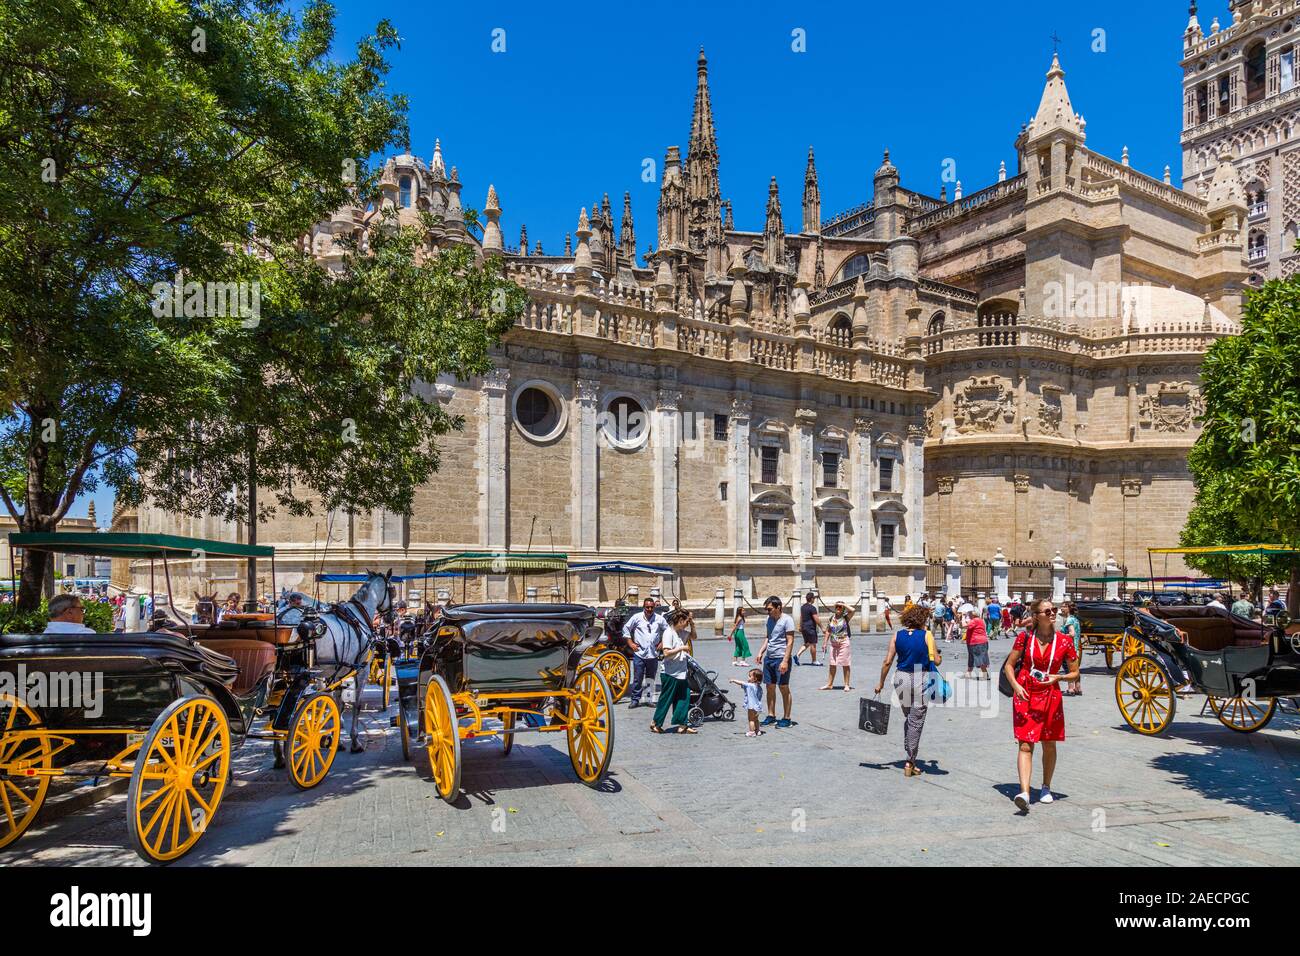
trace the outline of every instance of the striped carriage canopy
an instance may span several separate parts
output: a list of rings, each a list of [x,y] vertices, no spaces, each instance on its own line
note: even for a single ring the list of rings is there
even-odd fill
[[[1213,555],[1234,556],[1261,556],[1300,555],[1300,549],[1289,548],[1278,544],[1240,544],[1233,545],[1167,548],[1148,548],[1149,554]]]
[[[105,532],[50,532],[28,533],[13,532],[8,535],[10,548],[90,556],[141,559],[173,558],[180,560],[196,557],[215,557],[248,558],[274,557],[276,551],[272,546],[256,545],[164,534]]]
[[[550,552],[525,553],[511,552],[461,552],[445,558],[425,560],[425,573],[446,572],[461,572],[469,574],[502,574],[523,572],[532,573],[566,572],[569,568],[567,554]]]

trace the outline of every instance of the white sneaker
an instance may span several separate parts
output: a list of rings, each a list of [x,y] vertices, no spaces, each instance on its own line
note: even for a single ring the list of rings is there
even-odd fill
[[[1014,797],[1014,801],[1019,810],[1026,813],[1029,811],[1030,803],[1030,795],[1026,792],[1021,792]]]
[[[1054,802],[1054,798],[1049,788],[1044,786],[1041,790],[1039,800],[1040,803],[1049,804]]]

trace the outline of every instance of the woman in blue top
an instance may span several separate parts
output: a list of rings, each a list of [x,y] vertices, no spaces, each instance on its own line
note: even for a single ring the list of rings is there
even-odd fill
[[[927,712],[924,688],[928,672],[942,663],[941,654],[936,647],[935,660],[931,662],[925,627],[927,610],[919,606],[913,606],[903,613],[901,620],[903,626],[891,640],[875,693],[880,694],[891,666],[897,661],[897,666],[893,681],[893,686],[905,717],[904,741],[906,756],[903,773],[908,777],[922,774],[915,761]]]

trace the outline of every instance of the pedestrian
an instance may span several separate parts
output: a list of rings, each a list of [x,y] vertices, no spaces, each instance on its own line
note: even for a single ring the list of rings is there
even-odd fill
[[[630,694],[629,709],[639,707],[644,680],[648,676],[652,688],[658,671],[658,649],[668,625],[663,616],[657,613],[655,598],[647,597],[643,602],[643,613],[632,615],[624,625],[623,634],[633,651],[633,681]]]
[[[929,672],[943,662],[941,654],[937,652],[932,662],[923,613],[920,609],[913,609],[903,613],[900,620],[902,627],[891,639],[875,691],[878,696],[881,692],[891,666],[896,663],[893,686],[905,718],[904,737],[905,756],[904,775],[909,778],[923,773],[916,764],[921,736],[927,713],[925,686]]]
[[[988,671],[989,663],[989,638],[987,633],[985,620],[977,616],[973,616],[968,623],[965,633],[965,638],[967,646],[967,678],[973,676],[974,669],[978,666],[982,673],[981,680],[986,680],[990,679]]]
[[[227,595],[224,606],[217,611],[217,623],[220,623],[227,615],[239,613],[240,601],[240,595],[236,592],[232,592]]]
[[[768,714],[760,724],[764,726],[775,724],[779,728],[788,728],[791,724],[792,699],[789,684],[791,654],[796,630],[793,618],[783,610],[783,603],[779,597],[771,596],[765,600],[764,607],[768,615],[766,637],[758,655],[761,665],[765,687]],[[779,721],[776,717],[776,695],[778,687],[782,696],[783,716]]]
[[[1208,606],[1220,609],[1227,610],[1227,595],[1215,594],[1208,603]]]
[[[1057,617],[1058,625],[1058,630],[1070,637],[1080,661],[1083,647],[1081,629],[1081,623],[1077,615],[1077,609],[1073,601],[1067,600],[1061,603],[1061,610]],[[1064,683],[1063,695],[1074,696],[1082,696],[1081,677],[1072,682]]]
[[[682,632],[686,645],[688,654],[693,654],[693,643],[696,637],[696,627],[692,612],[683,608],[679,599],[674,598],[671,603],[673,612],[680,612],[684,614]]]
[[[747,640],[745,627],[746,621],[746,614],[744,605],[737,607],[732,629],[731,636],[734,642],[733,661],[733,666],[749,666],[748,658],[751,653]]]
[[[793,656],[793,664],[800,665],[799,658],[805,650],[810,651],[810,662],[812,666],[817,666],[817,644],[821,628],[821,624],[816,604],[816,592],[809,591],[805,596],[805,602],[800,609],[800,633],[802,637],[802,645]]]
[[[675,733],[682,734],[697,734],[697,730],[688,725],[689,693],[687,678],[687,647],[677,629],[685,630],[688,623],[688,613],[679,609],[669,613],[666,625],[662,633],[661,645],[664,663],[662,680],[663,686],[651,725],[652,733],[664,733],[663,723],[671,708]]]
[[[1018,747],[1017,767],[1020,789],[1014,800],[1021,813],[1029,810],[1034,745],[1041,742],[1043,777],[1039,803],[1052,803],[1051,783],[1057,762],[1057,742],[1065,740],[1065,724],[1060,683],[1078,681],[1078,654],[1069,636],[1057,630],[1054,625],[1056,611],[1051,599],[1039,599],[1031,607],[1033,626],[1018,633],[1003,670],[1013,689],[1013,728]],[[1067,660],[1071,664],[1067,674],[1060,673]]]
[[[1281,599],[1278,590],[1274,589],[1270,589],[1269,594],[1269,600],[1264,613],[1271,615],[1287,610],[1287,605]]]
[[[892,606],[888,595],[883,595],[880,599],[885,621],[887,631],[893,629],[892,618]]]
[[[1243,590],[1238,600],[1231,605],[1231,613],[1237,616],[1248,620],[1252,618],[1255,612],[1255,604],[1251,601],[1247,592]]]
[[[836,602],[832,618],[826,628],[825,635],[826,644],[824,648],[829,666],[827,683],[819,689],[832,690],[837,667],[842,667],[844,672],[844,692],[851,692],[851,621],[849,612],[844,602]]]
[[[749,671],[747,682],[742,682],[733,678],[729,682],[743,688],[745,705],[747,712],[748,724],[747,737],[756,737],[766,734],[759,726],[760,713],[763,705],[762,672],[759,668],[754,668]]]
[[[950,599],[944,603],[944,625],[946,638],[950,641],[954,638],[956,630],[956,615],[954,605],[954,601]]]
[[[986,627],[987,640],[996,640],[1000,636],[1001,626],[1001,616],[1002,608],[995,595],[985,609]]]
[[[80,596],[74,593],[60,593],[49,599],[47,624],[43,632],[47,634],[95,634],[94,629],[84,624],[85,609]]]

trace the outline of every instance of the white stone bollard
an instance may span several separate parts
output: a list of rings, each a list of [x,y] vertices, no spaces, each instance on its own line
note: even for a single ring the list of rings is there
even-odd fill
[[[873,600],[868,591],[861,591],[860,596],[861,630],[864,634],[870,632],[872,621],[872,608]]]
[[[722,638],[725,631],[725,590],[721,588],[715,589],[715,613],[714,617],[715,629],[715,637]]]
[[[1058,548],[1052,562],[1052,600],[1057,603],[1066,600],[1066,590],[1068,566]]]

